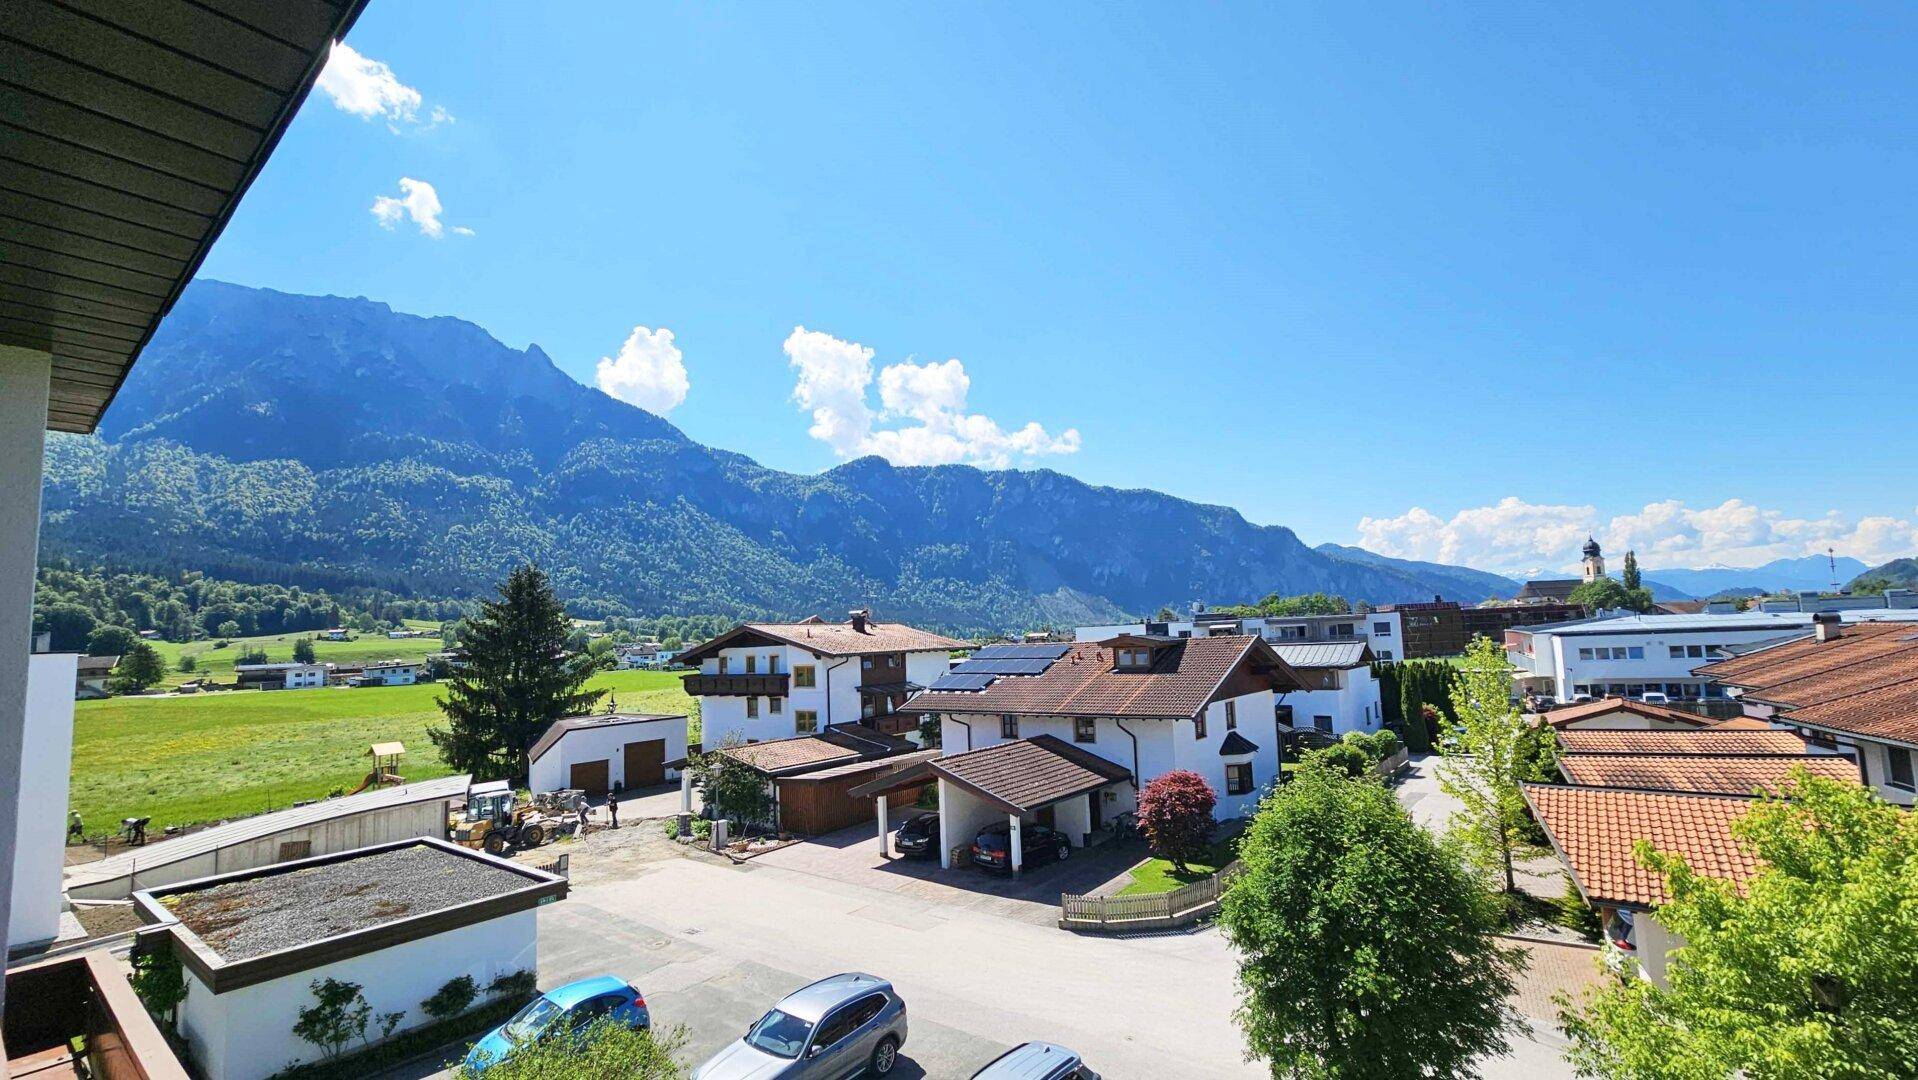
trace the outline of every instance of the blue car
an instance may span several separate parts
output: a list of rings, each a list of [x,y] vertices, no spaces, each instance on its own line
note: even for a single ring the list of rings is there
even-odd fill
[[[605,1017],[635,1030],[650,1029],[650,1014],[641,992],[614,976],[600,976],[570,983],[545,993],[531,1001],[511,1019],[474,1044],[464,1060],[467,1067],[480,1073],[510,1056],[518,1045],[545,1035],[576,1029]]]

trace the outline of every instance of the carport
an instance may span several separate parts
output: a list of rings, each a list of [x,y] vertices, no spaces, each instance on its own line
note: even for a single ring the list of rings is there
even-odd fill
[[[874,798],[881,852],[890,856],[887,829],[889,797],[937,781],[939,794],[941,867],[951,869],[953,851],[1003,814],[1010,825],[1011,864],[1016,874],[1023,859],[1022,827],[1027,820],[1054,828],[1081,847],[1102,824],[1109,789],[1133,780],[1130,770],[1050,735],[1042,735],[933,759],[851,789],[851,796]]]

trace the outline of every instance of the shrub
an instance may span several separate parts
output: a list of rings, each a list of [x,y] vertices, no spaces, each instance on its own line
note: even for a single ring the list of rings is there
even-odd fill
[[[1188,873],[1187,860],[1203,854],[1209,844],[1216,824],[1213,815],[1217,795],[1203,777],[1189,770],[1173,770],[1159,776],[1145,786],[1139,796],[1138,821],[1154,854],[1173,863],[1175,872]]]
[[[486,1080],[589,1080],[612,1077],[621,1080],[680,1080],[687,1072],[676,1056],[685,1042],[684,1028],[675,1028],[662,1033],[635,1031],[606,1018],[575,1031],[562,1031],[521,1044],[505,1059],[483,1070]],[[463,1063],[450,1074],[456,1080],[474,1080],[482,1074]]]
[[[1303,756],[1302,761],[1334,770],[1352,778],[1362,778],[1373,774],[1373,760],[1360,745],[1350,741],[1341,741],[1323,749],[1309,752]]]
[[[371,1009],[363,994],[361,984],[330,978],[313,980],[310,985],[315,1003],[299,1010],[292,1032],[303,1040],[320,1047],[326,1057],[337,1057],[346,1045],[356,1039],[364,1041],[371,1016]]]
[[[431,996],[421,1002],[422,1009],[430,1016],[437,1020],[443,1020],[461,1014],[471,1007],[479,992],[476,981],[470,975],[462,975],[446,982]]]
[[[530,970],[520,970],[514,972],[502,974],[490,982],[486,988],[489,995],[518,999],[531,998],[537,991],[537,974]]]

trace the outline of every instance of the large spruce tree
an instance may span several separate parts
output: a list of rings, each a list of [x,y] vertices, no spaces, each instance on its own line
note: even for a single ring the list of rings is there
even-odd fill
[[[597,667],[593,657],[564,651],[572,625],[543,571],[529,563],[513,571],[502,585],[498,599],[483,602],[479,614],[466,622],[463,645],[465,663],[447,679],[440,705],[450,724],[428,732],[449,765],[482,779],[520,779],[527,775],[529,748],[555,720],[589,711],[605,691],[583,689]]]

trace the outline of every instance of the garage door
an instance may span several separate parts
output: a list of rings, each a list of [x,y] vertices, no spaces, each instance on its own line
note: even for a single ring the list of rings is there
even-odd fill
[[[605,760],[576,762],[571,766],[569,786],[594,795],[605,794],[609,788],[609,762]]]
[[[659,785],[665,783],[665,741],[660,739],[628,743],[624,747],[624,786],[629,789]]]

